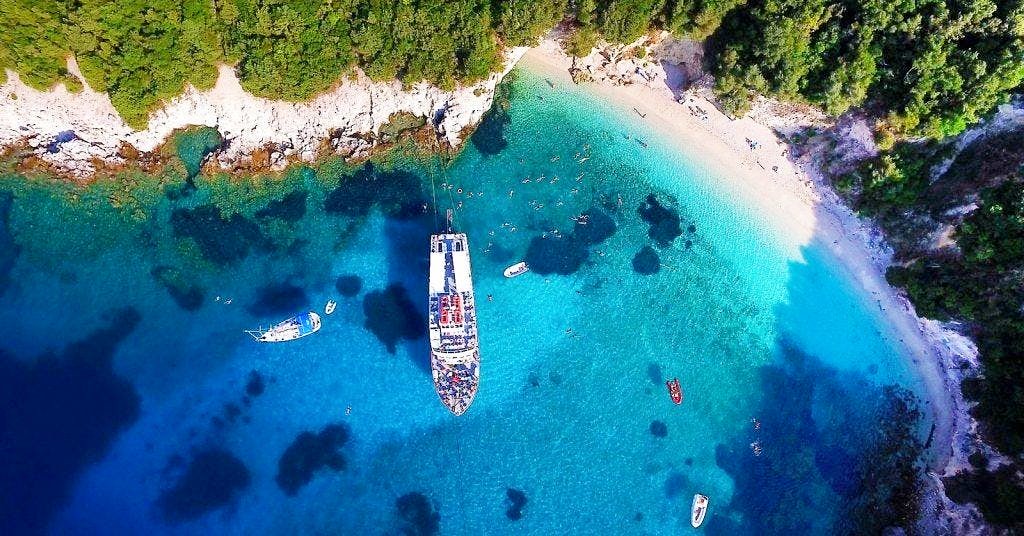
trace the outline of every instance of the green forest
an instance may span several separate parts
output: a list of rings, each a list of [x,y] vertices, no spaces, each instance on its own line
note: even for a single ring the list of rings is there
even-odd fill
[[[982,422],[985,439],[1014,462],[989,471],[983,454],[972,455],[973,470],[943,480],[952,500],[977,503],[989,523],[1024,531],[1024,488],[1015,473],[1024,469],[1020,461],[1024,455],[1024,127],[1019,127],[977,139],[956,152],[958,139],[902,141],[838,180],[837,189],[848,197],[857,210],[879,221],[896,250],[898,263],[886,273],[890,283],[905,289],[920,315],[937,320],[962,322],[978,344],[984,376],[967,379],[962,386],[966,399],[978,402],[972,413]],[[931,237],[947,228],[956,246],[934,248]],[[933,171],[952,158],[949,167],[935,177]],[[963,217],[957,208],[967,205],[976,207]]]
[[[73,54],[91,87],[110,92],[114,105],[130,124],[139,127],[158,103],[181,92],[186,82],[205,89],[215,82],[217,63],[234,64],[245,89],[262,96],[301,101],[329,88],[358,65],[376,79],[427,80],[443,87],[482,78],[499,66],[502,48],[531,43],[562,20],[576,29],[566,45],[574,53],[587,53],[600,36],[612,42],[631,42],[653,29],[667,29],[678,35],[708,40],[708,68],[715,74],[722,103],[731,113],[742,113],[755,93],[816,104],[834,115],[858,106],[885,120],[882,127],[894,138],[917,135],[938,138],[958,133],[987,113],[1024,79],[1024,0],[996,1],[896,0],[581,0],[189,0],[78,0],[62,2],[0,0],[0,66],[17,71],[29,84],[41,89],[62,81],[77,86],[66,71],[66,57]]]
[[[938,180],[930,172],[951,153],[954,137],[994,111],[1024,82],[1024,0],[167,0],[0,0],[0,67],[17,71],[26,83],[42,89],[63,81],[73,91],[81,85],[66,71],[66,59],[73,54],[91,88],[109,92],[116,108],[131,126],[144,127],[149,112],[190,84],[203,89],[215,83],[217,64],[233,65],[245,89],[259,96],[303,100],[328,89],[360,66],[373,79],[398,79],[410,85],[424,79],[445,88],[484,77],[499,66],[504,48],[530,44],[560,22],[572,31],[563,44],[571,54],[587,55],[598,39],[628,43],[655,29],[706,42],[705,68],[715,75],[717,92],[724,110],[740,116],[757,93],[817,106],[834,116],[853,109],[874,120],[881,153],[835,183],[858,210],[879,220],[897,244],[902,265],[889,273],[892,283],[906,288],[919,311],[927,317],[965,321],[979,342],[986,376],[965,385],[987,436],[1000,450],[1020,460],[1024,452],[1024,197],[1024,133],[967,148]],[[1024,524],[1024,490],[1011,469],[991,472],[979,470],[949,484],[958,499],[977,501],[990,519],[1010,527]],[[957,248],[938,252],[919,248],[921,233],[942,224],[950,225]],[[973,202],[979,207],[964,218],[944,221],[949,210]]]

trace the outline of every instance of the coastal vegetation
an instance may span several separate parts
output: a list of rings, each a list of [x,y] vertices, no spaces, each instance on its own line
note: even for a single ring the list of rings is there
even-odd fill
[[[818,105],[834,116],[854,107],[862,107],[884,119],[884,128],[895,134],[938,138],[959,133],[990,111],[1024,80],[1024,8],[1020,1],[994,2],[987,0],[948,2],[944,0],[843,2],[834,0],[754,0],[728,14],[711,40],[711,67],[717,78],[717,88],[726,108],[735,113],[745,112],[753,94],[764,94]]]
[[[883,119],[882,128],[895,136],[942,137],[958,133],[985,115],[1024,79],[1024,2],[946,1],[734,0],[478,0],[403,2],[376,0],[186,0],[181,2],[128,0],[83,0],[73,3],[0,0],[0,67],[16,70],[26,83],[41,89],[62,81],[74,89],[78,81],[67,72],[66,58],[73,55],[91,88],[109,92],[114,105],[131,126],[143,127],[150,110],[182,91],[187,83],[206,89],[216,81],[218,63],[233,64],[244,87],[255,95],[301,101],[328,89],[358,66],[376,80],[400,79],[410,84],[425,80],[446,88],[480,79],[500,66],[502,48],[530,44],[560,21],[569,21],[574,29],[566,40],[567,50],[577,55],[587,54],[600,36],[612,42],[632,42],[654,28],[709,42],[708,66],[717,77],[717,90],[727,111],[743,113],[756,93],[817,104],[833,115],[860,106]]]
[[[400,79],[410,84],[425,80],[446,88],[483,78],[500,65],[500,47],[528,43],[558,22],[565,13],[565,3],[470,0],[399,3],[376,0],[325,0],[321,2],[290,2],[282,0],[186,0],[181,2],[128,0],[84,0],[72,3],[37,3],[26,0],[1,0],[0,5],[0,68],[13,69],[30,85],[42,89],[59,82],[78,81],[67,72],[66,59],[73,54],[87,83],[95,90],[108,92],[116,109],[132,127],[144,128],[149,112],[161,102],[182,92],[187,82],[202,90],[215,84],[218,63],[234,64],[243,87],[258,96],[301,101],[328,89],[357,66],[378,80]]]
[[[964,381],[964,396],[978,403],[972,412],[982,423],[984,436],[999,451],[1009,456],[1010,464],[990,468],[982,461],[972,470],[945,480],[951,499],[977,504],[990,522],[1018,529],[1024,528],[1024,485],[1017,476],[1024,453],[1024,374],[1024,245],[1024,127],[980,137],[957,151],[959,137],[939,142],[901,142],[837,181],[857,209],[879,221],[895,246],[899,263],[886,274],[891,283],[905,289],[920,315],[944,321],[958,320],[977,341],[983,368],[981,376]]]

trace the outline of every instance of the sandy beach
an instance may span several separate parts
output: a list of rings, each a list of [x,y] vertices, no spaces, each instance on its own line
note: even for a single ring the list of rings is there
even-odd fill
[[[886,282],[884,272],[892,257],[881,242],[881,233],[852,213],[822,181],[810,163],[790,158],[783,142],[768,126],[749,117],[737,120],[731,119],[717,109],[713,103],[695,94],[683,94],[683,102],[677,102],[677,96],[662,80],[637,77],[638,83],[620,85],[598,82],[586,83],[586,89],[621,108],[624,113],[639,113],[643,120],[686,154],[699,155],[699,161],[715,171],[714,176],[721,180],[721,186],[753,203],[798,247],[815,240],[829,248],[844,271],[878,302],[877,312],[890,332],[886,335],[904,346],[906,357],[912,360],[926,389],[928,400],[923,409],[935,424],[928,461],[930,470],[942,474],[950,460],[954,429],[954,400],[947,390],[946,353],[953,351],[936,338],[949,335],[933,326],[927,331],[925,321],[917,317],[908,301]],[[573,84],[569,71],[573,61],[551,41],[546,41],[523,56],[520,65],[561,84]],[[691,107],[704,113],[691,113]]]

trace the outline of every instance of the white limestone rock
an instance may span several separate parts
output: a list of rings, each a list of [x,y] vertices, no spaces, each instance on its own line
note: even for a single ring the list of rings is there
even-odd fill
[[[14,72],[7,71],[8,81],[0,86],[0,148],[25,143],[42,159],[74,176],[85,177],[95,173],[94,158],[107,163],[121,163],[119,149],[123,141],[146,153],[160,146],[176,130],[193,126],[216,127],[230,143],[215,161],[224,168],[232,167],[263,147],[278,144],[284,156],[296,155],[305,162],[315,159],[324,139],[337,138],[339,154],[355,157],[365,155],[373,145],[355,136],[377,133],[393,114],[403,111],[431,121],[438,119],[435,129],[452,147],[461,144],[466,130],[478,123],[493,101],[495,87],[528,49],[520,47],[507,51],[504,70],[478,83],[444,91],[423,81],[405,89],[400,82],[374,82],[357,70],[353,78],[341,81],[334,89],[302,103],[269,100],[246,93],[230,66],[221,66],[215,87],[205,92],[190,87],[150,115],[146,130],[135,131],[120,118],[107,95],[88,88],[73,58],[68,61],[69,71],[83,81],[84,90],[72,94],[61,84],[45,92],[27,87]],[[77,139],[60,144],[58,152],[50,153],[47,148],[60,132],[73,131]],[[286,158],[274,160],[284,166]]]

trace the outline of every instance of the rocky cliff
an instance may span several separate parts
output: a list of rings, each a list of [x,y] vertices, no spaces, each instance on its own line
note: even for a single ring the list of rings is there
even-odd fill
[[[358,159],[379,143],[379,130],[398,116],[414,116],[431,125],[441,140],[458,147],[467,129],[477,124],[491,104],[496,86],[527,49],[518,47],[507,52],[504,70],[478,83],[447,91],[423,82],[406,88],[399,81],[374,82],[358,70],[331,90],[307,102],[297,103],[259,98],[245,92],[231,67],[221,66],[216,86],[205,92],[189,86],[181,94],[150,115],[147,129],[139,131],[131,128],[120,118],[107,95],[91,90],[85,82],[83,91],[71,93],[62,84],[46,92],[27,87],[14,72],[7,71],[7,82],[0,86],[0,148],[24,147],[21,158],[36,156],[57,170],[77,178],[88,178],[101,167],[123,165],[134,153],[150,153],[159,147],[176,130],[192,126],[216,127],[225,139],[225,147],[217,155],[219,165],[226,169],[246,166],[256,151],[267,152],[272,167],[280,168],[295,160],[311,161],[326,151]],[[69,71],[82,79],[74,60],[69,58]]]

